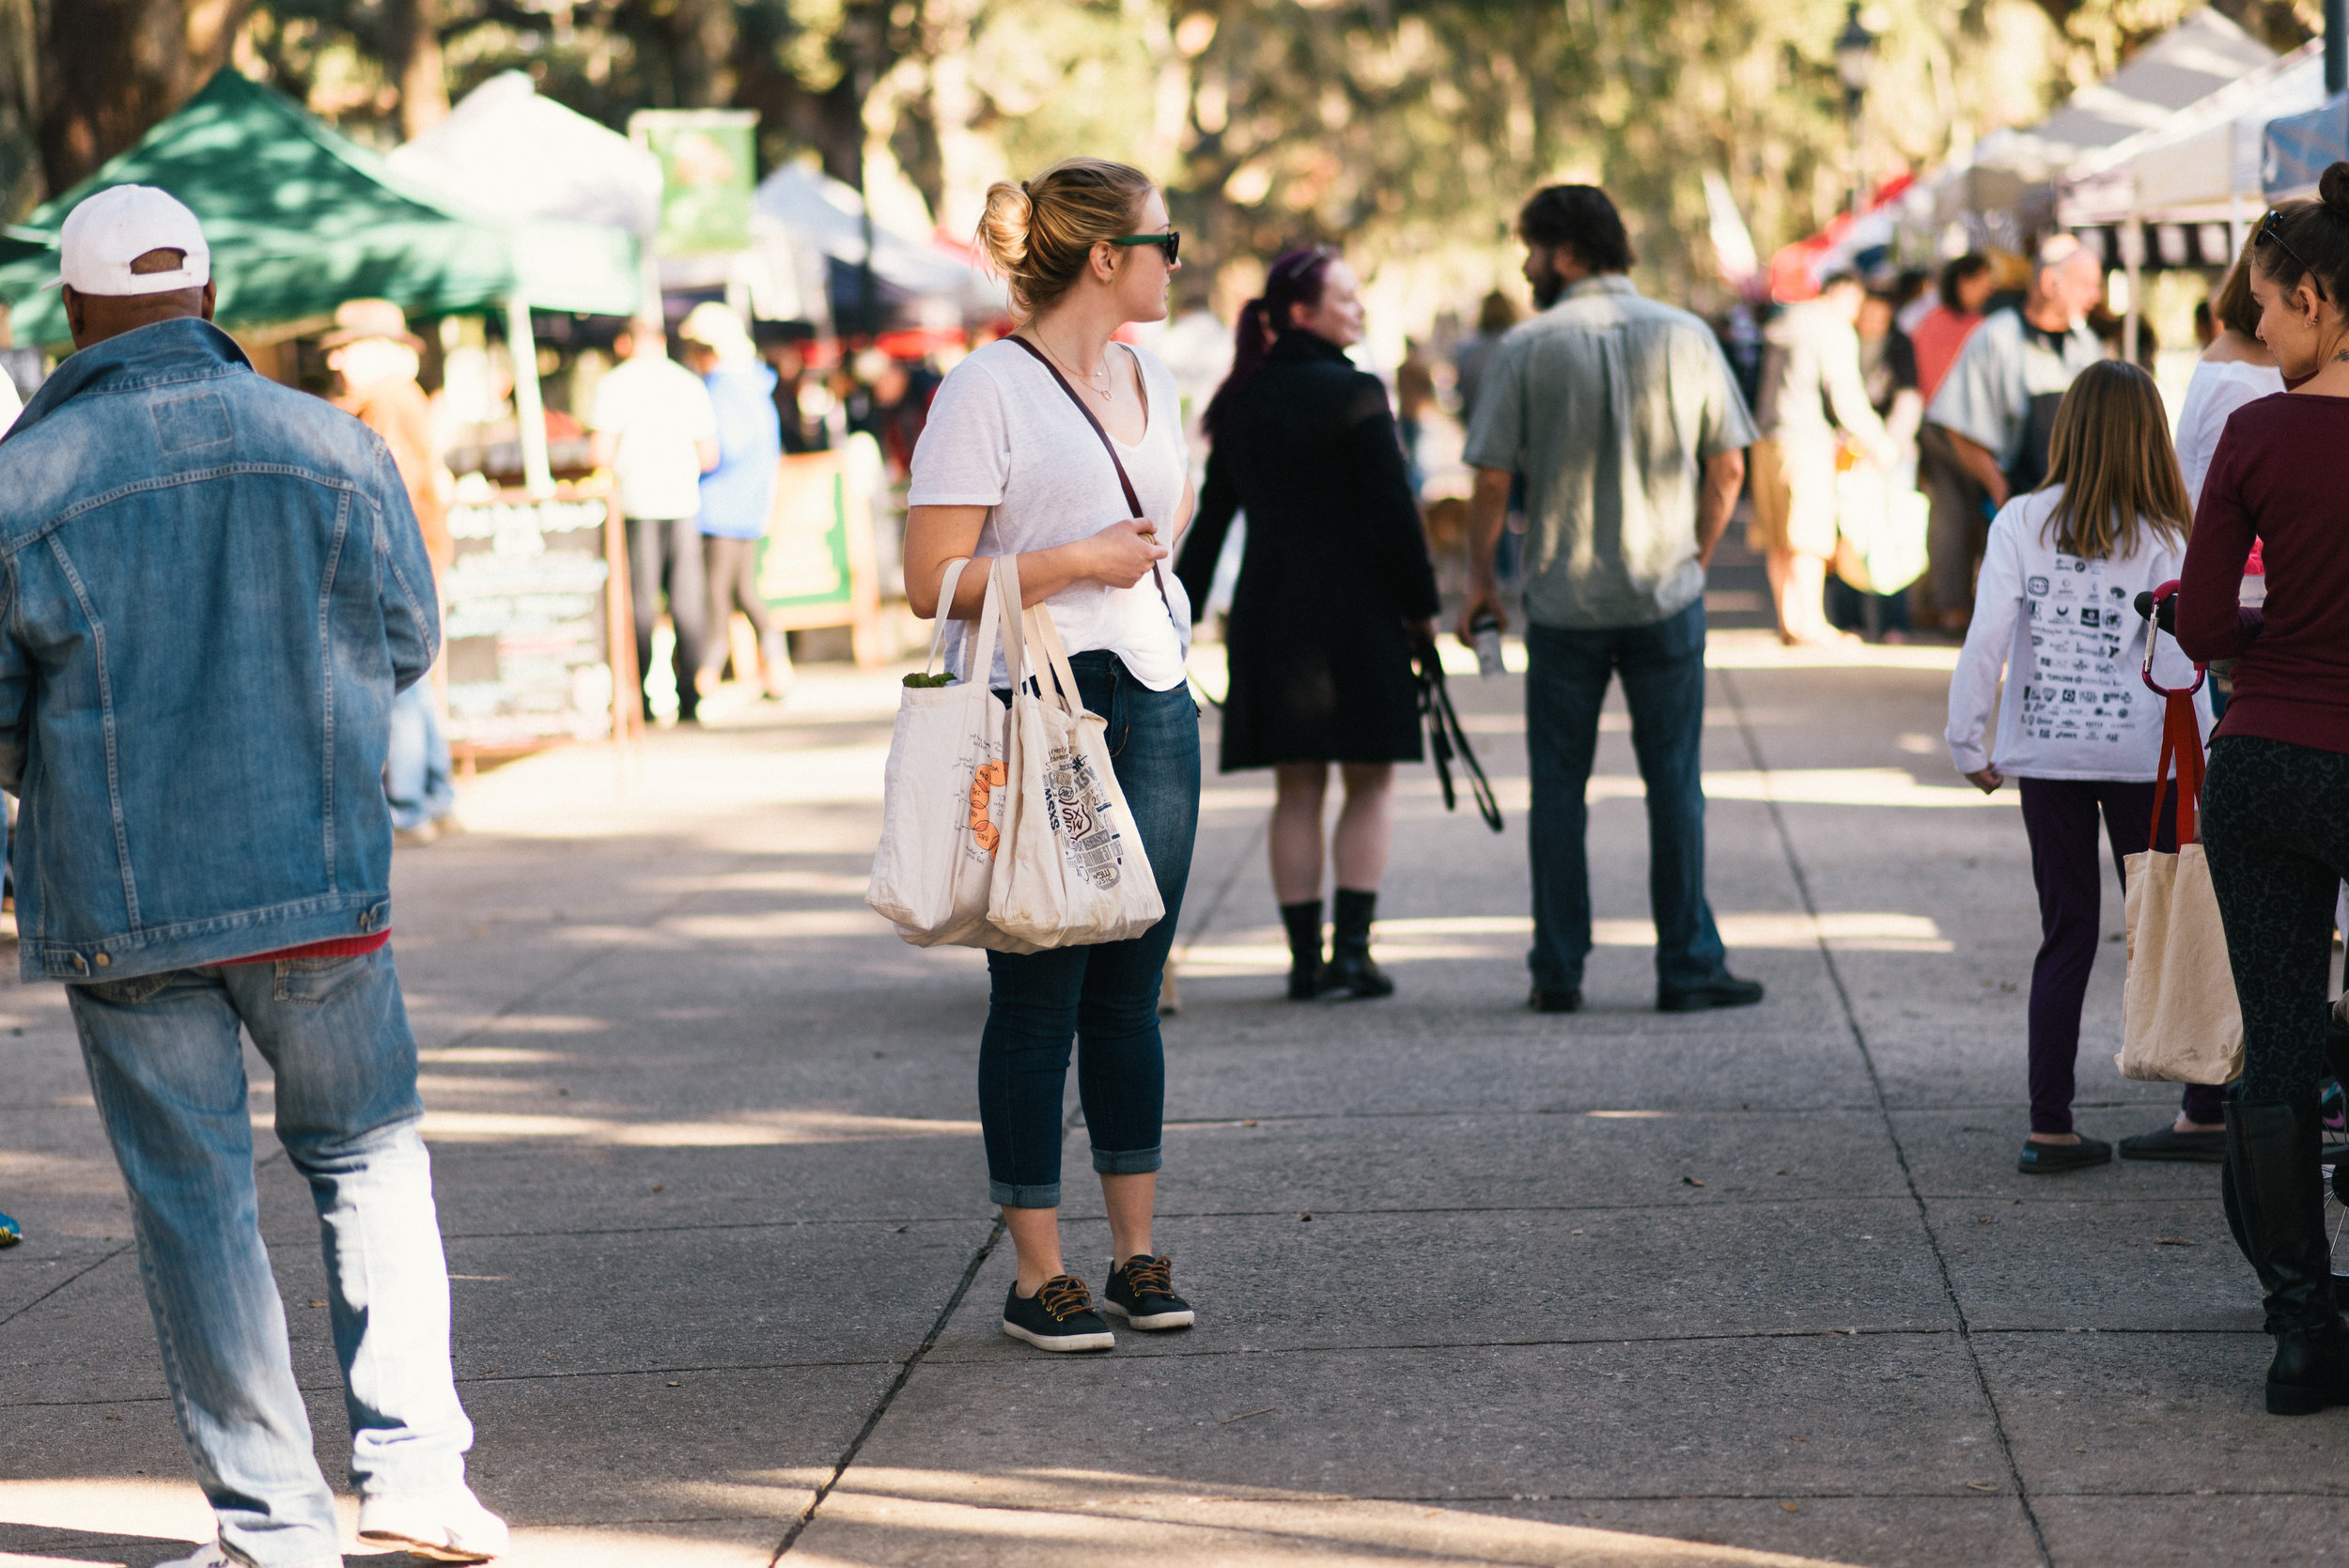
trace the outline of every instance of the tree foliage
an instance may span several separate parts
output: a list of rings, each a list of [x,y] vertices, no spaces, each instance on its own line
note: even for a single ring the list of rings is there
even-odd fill
[[[0,0],[0,217],[73,183],[171,110],[225,60],[282,87],[356,135],[386,145],[433,124],[450,101],[499,70],[524,69],[549,95],[617,128],[636,107],[738,104],[758,111],[765,161],[808,154],[854,185],[883,150],[941,215],[969,205],[990,174],[1024,174],[1073,150],[1127,157],[1165,180],[1190,255],[1206,261],[1302,241],[1340,241],[1392,256],[1499,245],[1521,194],[1548,179],[1595,179],[1614,192],[1652,268],[1681,287],[1706,275],[1702,175],[1725,175],[1765,248],[1809,231],[1836,211],[1864,158],[1867,177],[1939,162],[1989,129],[2035,117],[2052,95],[2101,74],[2188,9],[2189,0],[1870,0],[1879,64],[1861,125],[1848,124],[1832,61],[1846,0]],[[2221,8],[2280,47],[2299,40],[2318,0],[2221,0]]]

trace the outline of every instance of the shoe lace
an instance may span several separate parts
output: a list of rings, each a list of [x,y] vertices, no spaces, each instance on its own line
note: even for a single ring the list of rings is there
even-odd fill
[[[1089,1289],[1081,1279],[1071,1275],[1061,1275],[1047,1281],[1039,1290],[1037,1299],[1047,1313],[1057,1321],[1063,1321],[1089,1310],[1092,1304]]]
[[[1160,1256],[1153,1259],[1128,1262],[1123,1270],[1129,1287],[1136,1296],[1150,1294],[1173,1296],[1171,1278],[1171,1258]]]

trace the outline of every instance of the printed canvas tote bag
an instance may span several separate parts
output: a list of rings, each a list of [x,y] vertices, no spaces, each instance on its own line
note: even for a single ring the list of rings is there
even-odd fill
[[[1137,938],[1164,916],[1164,907],[1108,753],[1105,718],[1085,710],[1055,626],[1046,607],[1038,604],[1017,622],[1005,615],[1005,667],[1014,674],[1006,811],[988,909],[988,919],[1001,933],[1043,948],[1091,944]]]
[[[905,941],[920,946],[947,944],[1035,951],[996,931],[987,916],[1003,829],[1009,815],[1001,794],[1009,777],[1005,751],[1009,716],[988,686],[1003,604],[1019,605],[1016,564],[1003,557],[990,575],[981,616],[965,647],[964,669],[950,684],[931,686],[951,618],[946,613],[969,559],[950,562],[941,586],[939,623],[921,684],[905,687],[885,769],[883,825],[867,894],[867,905],[894,924]]]

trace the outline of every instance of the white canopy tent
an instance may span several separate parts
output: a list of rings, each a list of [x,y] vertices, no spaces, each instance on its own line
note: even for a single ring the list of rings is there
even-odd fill
[[[778,169],[757,186],[752,228],[755,252],[763,256],[767,275],[794,280],[802,302],[818,309],[826,300],[832,265],[861,269],[866,261],[866,224],[863,198],[854,188],[817,170],[793,164]],[[1002,285],[960,258],[925,241],[906,238],[875,224],[870,230],[870,265],[877,283],[925,303],[926,325],[960,325],[994,319],[1006,312],[1008,300]],[[759,303],[754,283],[754,303],[761,316],[773,316]],[[820,319],[810,310],[801,311],[806,319]]]
[[[2256,216],[2262,203],[2262,152],[2268,121],[2318,107],[2324,100],[2323,43],[2316,39],[2267,68],[2248,73],[2177,116],[2170,123],[2139,132],[2076,164],[2057,181],[2057,217],[2066,228],[2139,222],[2191,224],[2223,222],[2238,225]]]
[[[507,303],[506,325],[514,365],[518,430],[528,483],[535,491],[552,489],[530,311],[532,304],[615,312],[641,307],[643,292],[616,283],[586,303],[568,303],[564,269],[583,266],[600,247],[583,242],[595,239],[630,246],[636,257],[627,271],[641,273],[659,221],[663,179],[658,161],[628,138],[537,94],[528,76],[508,70],[490,78],[459,102],[438,127],[393,150],[386,159],[396,174],[460,213],[508,231],[543,283]]]
[[[538,94],[528,75],[509,70],[491,77],[459,101],[440,125],[388,155],[397,172],[501,217],[563,217],[627,230],[648,242],[660,222],[663,178],[658,159],[625,136]]]
[[[1937,232],[1953,223],[1964,225],[1971,241],[2018,250],[2029,238],[2057,226],[2057,179],[2133,136],[2158,131],[2248,76],[2276,69],[2279,57],[2229,19],[2206,7],[2190,13],[2176,27],[2141,49],[2111,77],[2076,92],[2061,108],[2034,128],[1994,132],[1935,181],[1931,222]]]

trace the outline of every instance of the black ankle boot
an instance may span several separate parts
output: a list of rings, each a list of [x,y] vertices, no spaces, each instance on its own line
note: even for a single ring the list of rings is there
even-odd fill
[[[1315,999],[1320,993],[1324,966],[1322,955],[1322,900],[1313,900],[1280,906],[1292,958],[1287,986],[1288,1000],[1303,1001]]]
[[[1393,983],[1370,957],[1370,934],[1376,912],[1377,892],[1361,892],[1342,888],[1336,889],[1330,959],[1323,971],[1323,991],[1346,991],[1359,1000],[1390,996],[1394,988]]]
[[[2266,1402],[2270,1414],[2311,1414],[2329,1405],[2349,1404],[2349,1333],[2336,1301],[2329,1240],[2323,1222],[2323,1188],[2319,1171],[2321,1131],[2316,1100],[2242,1102],[2231,1095],[2226,1107],[2227,1159],[2221,1192],[2239,1242],[2261,1280],[2267,1331],[2276,1339],[2276,1353],[2266,1378]]]

